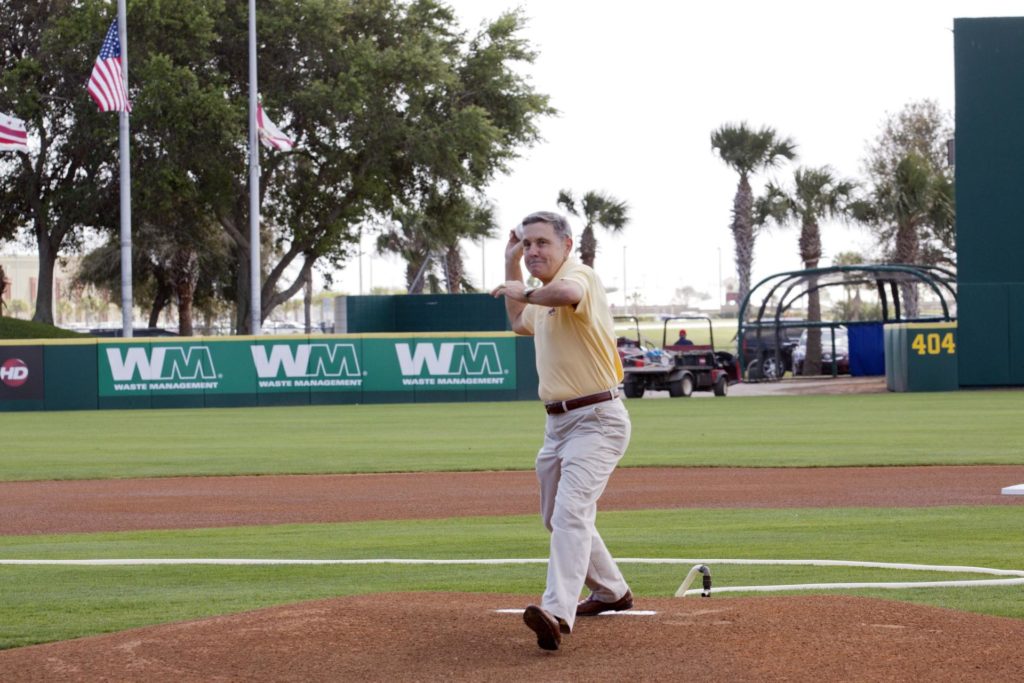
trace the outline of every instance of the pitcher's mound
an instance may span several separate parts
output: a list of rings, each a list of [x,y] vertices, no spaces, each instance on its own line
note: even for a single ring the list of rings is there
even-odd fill
[[[509,681],[746,680],[1015,680],[1024,669],[1024,621],[865,598],[820,596],[752,598],[637,599],[636,608],[657,613],[633,618],[581,618],[558,652],[541,651],[519,615],[496,610],[524,606],[523,596],[431,593],[360,596],[312,602],[0,652],[0,679],[7,681],[157,681],[270,680],[281,681]]]

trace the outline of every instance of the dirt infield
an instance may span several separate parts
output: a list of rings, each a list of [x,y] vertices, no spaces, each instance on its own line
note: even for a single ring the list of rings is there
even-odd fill
[[[91,532],[298,523],[315,523],[536,513],[538,506],[537,484],[533,471],[364,475],[212,477],[40,482],[0,482],[0,535]],[[630,510],[652,508],[876,507],[881,506],[1011,505],[1024,503],[1021,497],[1000,495],[1002,487],[1024,482],[1024,466],[939,466],[886,468],[619,468],[614,474],[600,504],[602,510]]]
[[[428,594],[418,593],[363,596],[305,603],[185,623],[153,627],[0,653],[0,673],[5,681],[501,681],[817,681],[1016,681],[1024,667],[1024,622],[865,598],[815,596],[776,598],[639,600],[636,609],[656,611],[652,616],[603,616],[580,621],[557,653],[541,651],[517,614],[498,614],[497,608],[522,607],[521,596]]]
[[[636,610],[653,610],[657,614],[582,619],[559,653],[541,652],[518,615],[496,613],[498,608],[523,608],[524,596],[420,593],[361,596],[305,603],[0,652],[0,681],[307,681],[712,680],[745,681],[806,680],[1014,680],[1024,668],[1024,621],[848,596],[741,598],[637,599]],[[530,514],[538,505],[533,472],[487,473],[193,478],[105,481],[0,483],[0,534],[28,534],[489,515]],[[1000,496],[1001,487],[1024,482],[1024,466],[974,467],[771,469],[619,469],[602,500],[602,510],[685,507],[911,506],[1024,504],[1020,497]]]

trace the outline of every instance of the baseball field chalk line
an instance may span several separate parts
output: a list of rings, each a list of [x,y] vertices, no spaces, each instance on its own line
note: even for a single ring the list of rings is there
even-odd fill
[[[618,563],[686,565],[774,565],[872,568],[990,575],[1014,578],[920,582],[877,582],[796,584],[765,586],[738,586],[716,587],[713,593],[738,592],[766,592],[868,588],[892,589],[938,587],[967,587],[1024,585],[1024,571],[968,566],[931,565],[860,561],[799,559],[623,558],[617,558]],[[388,558],[346,559],[218,558],[139,558],[132,559],[0,559],[0,566],[130,566],[153,565],[229,565],[233,566],[302,565],[490,565],[547,564],[547,558],[445,559]],[[700,589],[688,590],[681,584],[677,597],[700,594]]]

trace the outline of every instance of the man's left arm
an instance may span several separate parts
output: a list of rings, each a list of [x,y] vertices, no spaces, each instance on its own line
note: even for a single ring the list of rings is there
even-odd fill
[[[585,293],[582,285],[572,280],[560,279],[530,291],[528,296],[523,297],[524,301],[532,304],[549,307],[568,306],[576,306],[582,299]]]

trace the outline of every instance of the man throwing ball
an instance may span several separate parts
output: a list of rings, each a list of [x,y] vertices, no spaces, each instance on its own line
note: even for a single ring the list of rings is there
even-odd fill
[[[545,650],[558,650],[563,634],[571,633],[576,616],[593,616],[606,611],[631,609],[633,602],[629,587],[596,529],[597,502],[629,442],[632,425],[617,390],[623,374],[604,288],[594,270],[571,259],[573,243],[570,226],[564,217],[554,212],[536,212],[523,219],[522,227],[511,232],[505,253],[506,281],[491,292],[496,297],[504,297],[511,326],[517,334],[534,335],[540,396],[548,413],[543,444],[536,458],[543,522],[551,534],[546,588],[540,605],[529,605],[523,614],[526,625],[536,633],[538,645]],[[536,288],[525,287],[520,262],[524,259],[529,273],[543,284]],[[578,603],[584,584],[590,589],[590,596]]]

